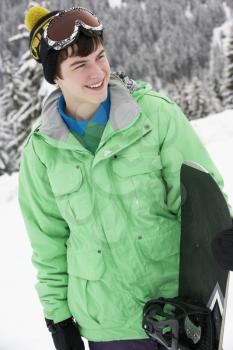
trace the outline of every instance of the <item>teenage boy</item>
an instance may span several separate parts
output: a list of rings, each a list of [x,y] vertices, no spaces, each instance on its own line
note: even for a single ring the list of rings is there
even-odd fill
[[[158,297],[173,297],[177,295],[179,266],[180,210],[180,188],[179,177],[181,164],[188,159],[203,166],[213,175],[219,186],[224,187],[222,178],[196,134],[178,106],[168,98],[156,93],[148,82],[134,81],[122,74],[115,74],[111,72],[103,41],[103,26],[96,16],[87,9],[75,8],[50,13],[41,7],[34,7],[26,14],[26,24],[30,32],[30,47],[33,58],[42,63],[45,79],[58,87],[45,101],[39,123],[32,131],[26,142],[21,161],[19,180],[19,200],[33,250],[32,262],[38,271],[36,288],[43,306],[46,322],[57,350],[84,349],[82,336],[88,339],[90,350],[148,350],[157,349],[156,343],[149,339],[142,328],[142,311],[146,300]]]

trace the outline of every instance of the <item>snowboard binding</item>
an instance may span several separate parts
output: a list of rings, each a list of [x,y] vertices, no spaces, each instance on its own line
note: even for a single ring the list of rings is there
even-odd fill
[[[161,345],[160,349],[173,350],[214,350],[214,330],[211,312],[208,308],[199,304],[195,301],[185,298],[178,297],[165,299],[163,298],[149,300],[144,306],[143,311],[143,316],[142,327],[150,338]]]

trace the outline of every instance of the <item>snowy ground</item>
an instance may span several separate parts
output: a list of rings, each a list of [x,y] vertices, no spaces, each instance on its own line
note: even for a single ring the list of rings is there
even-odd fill
[[[19,209],[17,199],[17,183],[18,173],[11,176],[4,176],[0,177],[0,211],[2,232],[1,236],[0,261],[1,271],[0,308],[1,312],[0,323],[0,350],[54,350],[53,343],[44,323],[42,312],[34,287],[36,273],[30,262],[31,256],[31,250]],[[225,180],[225,191],[228,195],[230,201],[233,205],[232,155],[233,145],[233,110],[219,114],[210,116],[202,120],[198,120],[192,123],[202,139],[223,176]],[[226,332],[228,332],[225,343],[224,350],[233,350],[232,339],[230,342],[230,328]],[[233,310],[233,294],[231,302]],[[233,322],[233,318],[231,315],[231,326]]]

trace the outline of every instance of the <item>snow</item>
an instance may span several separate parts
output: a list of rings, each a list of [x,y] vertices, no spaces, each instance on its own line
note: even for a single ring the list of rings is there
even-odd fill
[[[223,8],[226,18],[227,19],[231,19],[232,17],[232,9],[228,6],[226,2],[223,2]]]
[[[1,237],[2,241],[0,255],[1,277],[1,291],[0,308],[1,312],[0,325],[0,349],[3,350],[54,350],[53,342],[44,322],[42,311],[34,286],[36,282],[36,272],[31,263],[31,249],[19,208],[17,197],[18,181],[18,173],[14,173],[12,176],[6,175],[0,177],[0,207],[2,232]],[[233,135],[233,110],[228,110],[224,112],[209,116],[203,119],[193,121],[192,124],[205,144],[209,152],[223,176],[225,181],[225,192],[228,194],[230,203],[233,204],[233,182],[231,173],[232,165]],[[232,342],[230,342],[231,331],[229,326],[226,330],[226,339],[224,345],[224,350],[232,350]],[[232,325],[233,319],[232,315],[227,315],[228,324]],[[229,303],[233,310],[233,296],[231,293]]]
[[[192,121],[192,125],[195,129],[199,135],[204,144],[206,145],[209,152],[223,177],[225,181],[225,186],[224,190],[227,194],[229,198],[230,203],[233,203],[233,191],[232,168],[232,164],[229,160],[230,156],[230,151],[233,146],[233,110],[227,110],[223,113],[215,114],[205,118]]]
[[[233,24],[232,16],[231,18],[226,20],[221,26],[214,28],[213,33],[213,38],[211,46],[217,47],[222,51],[225,53],[227,52],[227,49],[229,41],[231,28]]]
[[[146,11],[146,3],[144,2],[140,2],[140,5],[143,11]]]
[[[121,7],[122,1],[123,0],[109,0],[109,3],[112,8],[119,7]]]
[[[191,19],[193,18],[193,15],[191,9],[191,3],[189,2],[186,7],[185,12],[185,14],[186,18]]]
[[[18,72],[20,74],[21,74],[27,71],[27,70],[34,71],[37,66],[37,61],[35,59],[31,58],[31,59],[24,62],[20,68]],[[27,53],[28,55],[28,52]]]

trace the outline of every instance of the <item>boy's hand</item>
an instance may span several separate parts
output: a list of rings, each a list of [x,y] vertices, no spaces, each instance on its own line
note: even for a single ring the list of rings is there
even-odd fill
[[[85,348],[79,330],[72,317],[70,318],[55,324],[54,323],[53,321],[45,318],[46,323],[48,328],[52,335],[53,341],[56,349],[59,350],[84,350]]]

